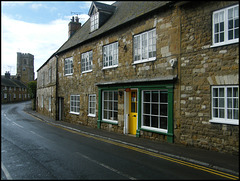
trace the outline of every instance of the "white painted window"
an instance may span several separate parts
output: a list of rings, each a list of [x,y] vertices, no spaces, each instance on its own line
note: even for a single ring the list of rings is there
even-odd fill
[[[87,51],[89,52],[82,53],[81,58],[81,72],[84,73],[92,71],[92,67],[93,53],[92,51]]]
[[[97,12],[91,16],[90,19],[90,25],[91,23],[90,28],[91,32],[92,32],[97,29],[99,28],[99,12]]]
[[[95,117],[96,115],[96,95],[94,94],[90,94],[89,97],[88,112],[88,116]]]
[[[134,63],[139,63],[156,60],[156,29],[154,29],[147,32],[142,33],[134,36]]]
[[[70,98],[70,113],[77,114],[81,113],[80,112],[80,95],[71,95]]]
[[[218,46],[234,43],[239,42],[239,5],[235,5],[230,7],[213,12],[213,17],[212,23],[213,21],[212,27],[213,33],[213,46],[211,47]]]
[[[167,91],[163,90],[143,90],[142,93],[142,128],[144,128],[153,131],[158,131],[162,132],[167,133],[168,123],[168,95]]]
[[[73,57],[69,57],[71,58],[66,58],[64,61],[64,74],[67,75],[72,75],[73,73]]]
[[[49,112],[51,112],[51,102],[52,98],[50,96],[49,98]]]
[[[110,44],[103,47],[103,68],[109,68],[118,66],[118,42],[116,42],[111,44]]]
[[[110,123],[117,123],[118,121],[118,92],[116,91],[103,91],[102,94],[102,101],[103,99],[102,106],[102,119]]]
[[[239,125],[239,90],[238,86],[212,86],[212,93],[211,91],[212,99],[212,120],[209,121],[215,123],[219,123],[230,124]]]

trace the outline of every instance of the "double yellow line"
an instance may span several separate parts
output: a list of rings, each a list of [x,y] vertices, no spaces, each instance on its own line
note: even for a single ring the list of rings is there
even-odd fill
[[[207,172],[213,174],[226,178],[234,180],[238,180],[239,178],[239,177],[213,169],[203,166],[188,162],[177,159],[174,158],[149,151],[135,147],[114,141],[98,137],[90,135],[83,133],[58,126],[54,125],[54,126],[65,130],[76,134],[97,140],[108,143],[125,148],[139,152],[145,154],[159,158],[170,161],[176,163],[193,168]]]
[[[132,146],[121,143],[114,141],[106,139],[92,135],[86,134],[81,132],[75,131],[65,127],[59,126],[55,124],[47,122],[47,124],[51,125],[55,127],[60,128],[69,132],[80,135],[86,137],[90,138],[104,142],[121,147],[129,149],[135,151],[145,154],[155,157],[160,158],[166,160],[186,166],[196,169],[200,170],[213,174],[218,175],[218,176],[233,180],[239,180],[239,177],[213,169],[203,166],[192,163],[178,159],[167,156],[142,149]],[[40,120],[39,117],[38,119]]]

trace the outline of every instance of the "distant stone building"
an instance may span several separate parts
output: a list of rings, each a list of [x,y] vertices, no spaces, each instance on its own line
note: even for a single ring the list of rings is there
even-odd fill
[[[29,100],[30,97],[28,93],[27,87],[28,86],[21,81],[20,82],[20,77],[15,78],[13,75],[12,77],[8,71],[7,73],[6,71],[5,76],[1,76],[1,103],[7,103],[24,101]]]
[[[27,84],[29,82],[34,80],[34,56],[32,54],[28,53],[23,53],[17,52],[17,76],[20,76],[20,80],[25,83]]]

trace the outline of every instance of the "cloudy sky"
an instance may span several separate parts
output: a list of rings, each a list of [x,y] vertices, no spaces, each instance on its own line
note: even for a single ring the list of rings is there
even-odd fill
[[[16,75],[17,52],[34,54],[34,63],[35,79],[37,76],[37,71],[46,60],[68,39],[68,24],[72,16],[78,14],[78,16],[82,25],[89,19],[88,12],[92,2],[90,1],[26,1],[1,1],[1,75],[4,75],[6,71],[10,71],[11,75]],[[105,1],[102,3],[112,4],[114,1]]]

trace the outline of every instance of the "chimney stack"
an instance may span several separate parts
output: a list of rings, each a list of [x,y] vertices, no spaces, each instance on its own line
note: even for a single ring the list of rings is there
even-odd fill
[[[6,70],[5,77],[6,78],[10,79],[10,72],[9,71],[7,72]]]
[[[74,21],[74,15],[71,20],[71,22],[69,22],[68,27],[69,28],[68,33],[68,38],[70,38],[77,30],[81,28],[81,23],[79,23],[79,19],[80,18],[76,17],[76,21]]]

